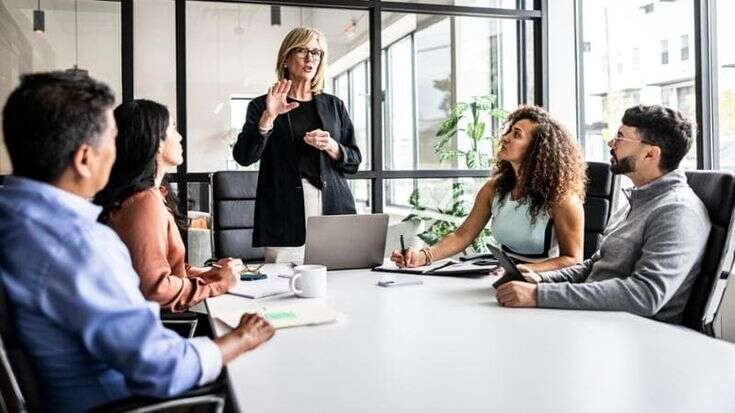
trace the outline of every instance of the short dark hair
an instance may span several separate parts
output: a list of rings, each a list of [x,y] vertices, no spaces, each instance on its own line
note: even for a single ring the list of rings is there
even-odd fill
[[[693,140],[693,124],[678,111],[659,105],[637,105],[626,110],[621,121],[626,126],[635,127],[642,139],[660,147],[662,155],[659,166],[663,171],[668,172],[678,168],[680,162],[688,152]]]
[[[3,110],[3,130],[5,142],[10,158],[14,175],[25,177],[44,182],[51,182],[59,177],[71,162],[74,154],[82,144],[98,145],[101,132],[106,128],[105,111],[114,104],[114,94],[108,86],[85,75],[57,71],[53,72],[29,74],[21,76],[19,85],[10,95]]]

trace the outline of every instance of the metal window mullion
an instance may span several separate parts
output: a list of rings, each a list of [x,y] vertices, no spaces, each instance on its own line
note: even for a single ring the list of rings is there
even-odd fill
[[[583,25],[582,0],[574,0],[574,6],[575,22],[574,27],[575,45],[575,81],[576,85],[575,89],[576,95],[577,125],[576,125],[578,141],[579,141],[582,149],[582,153],[586,154],[586,119],[584,101],[585,97],[584,82],[584,48]]]
[[[527,60],[526,56],[527,47],[526,43],[527,39],[526,33],[525,22],[519,19],[516,23],[516,41],[517,63],[517,100],[520,104],[527,103],[527,99],[528,95],[527,90]]]
[[[175,38],[176,60],[176,91],[177,113],[177,128],[182,137],[182,154],[183,160],[182,164],[177,167],[177,186],[179,205],[179,209],[184,216],[188,216],[188,184],[187,180],[188,164],[187,120],[186,55],[186,0],[175,0]],[[183,237],[185,247],[188,246],[188,237]]]
[[[133,0],[121,0],[121,70],[122,92],[122,101],[126,102],[134,99],[134,9]]]
[[[371,116],[370,120],[372,161],[372,171],[376,173],[371,185],[372,199],[372,213],[383,213],[383,179],[381,173],[384,167],[382,154],[383,150],[383,127],[382,96],[381,61],[382,24],[381,20],[382,8],[378,2],[370,2],[369,19],[370,55],[370,75]]]
[[[458,58],[457,49],[457,36],[456,32],[457,24],[456,19],[453,15],[449,20],[450,26],[449,34],[450,32],[450,103],[452,108],[457,105],[458,98],[457,65]],[[453,142],[453,146],[456,151],[459,147],[459,139],[456,133]],[[459,164],[459,162],[457,158],[451,160],[452,167],[457,168]]]
[[[415,43],[415,31],[410,36],[411,80],[412,116],[412,138],[413,160],[412,164],[414,169],[419,169],[419,162],[418,158],[419,154],[419,144],[418,121],[418,111],[417,104],[418,100],[417,96],[418,92],[417,87],[417,72],[416,59],[417,55]]]
[[[409,13],[432,14],[448,16],[463,16],[486,17],[510,19],[536,19],[541,17],[542,13],[537,10],[526,10],[486,7],[464,6],[442,4],[397,2],[381,2],[381,7],[384,11],[400,13]]]
[[[547,106],[549,93],[548,84],[548,0],[534,0],[534,8],[541,11],[541,19],[534,22],[534,104],[543,107]]]
[[[697,130],[696,140],[697,146],[697,169],[715,169],[719,167],[719,154],[717,150],[719,145],[718,132],[719,115],[718,110],[717,65],[716,34],[716,17],[715,2],[704,0],[694,0],[695,52],[696,59],[695,68],[695,83]]]

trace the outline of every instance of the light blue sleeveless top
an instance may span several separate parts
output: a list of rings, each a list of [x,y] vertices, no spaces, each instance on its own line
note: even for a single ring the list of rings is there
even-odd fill
[[[492,216],[491,225],[492,237],[497,245],[501,247],[510,255],[526,262],[542,261],[559,255],[559,250],[553,228],[553,222],[547,212],[542,210],[537,217],[535,223],[531,224],[530,203],[522,203],[511,198],[509,193],[505,198],[505,202],[501,204],[499,195],[494,197],[491,206]]]

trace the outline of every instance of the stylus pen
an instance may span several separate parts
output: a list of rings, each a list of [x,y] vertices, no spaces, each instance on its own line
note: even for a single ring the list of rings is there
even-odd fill
[[[400,240],[401,254],[405,264],[406,260],[406,256],[405,258],[406,251],[404,239],[404,235],[402,233],[400,236]]]

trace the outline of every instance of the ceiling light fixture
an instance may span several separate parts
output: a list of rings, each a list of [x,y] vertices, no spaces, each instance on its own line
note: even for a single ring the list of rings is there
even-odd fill
[[[270,10],[271,12],[271,26],[281,26],[281,7],[279,6],[271,6]]]
[[[37,9],[33,11],[33,32],[40,34],[44,33],[45,29],[45,16],[43,11],[40,6],[40,0],[38,0]]]
[[[79,50],[78,43],[78,0],[75,0],[74,4],[75,18],[75,63],[73,67],[66,70],[66,72],[81,76],[88,76],[89,72],[86,70],[78,67],[78,48]]]

